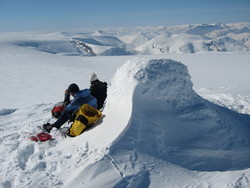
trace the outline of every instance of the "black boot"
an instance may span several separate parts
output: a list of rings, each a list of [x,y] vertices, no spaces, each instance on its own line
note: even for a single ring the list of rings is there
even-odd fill
[[[43,125],[43,129],[47,132],[50,133],[51,129],[52,131],[53,125],[49,123],[47,123]]]

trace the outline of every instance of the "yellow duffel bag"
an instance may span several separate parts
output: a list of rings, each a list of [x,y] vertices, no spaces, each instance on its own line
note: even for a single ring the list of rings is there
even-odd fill
[[[72,136],[77,136],[84,132],[87,129],[94,125],[95,122],[102,117],[102,113],[100,111],[93,107],[88,104],[83,104],[78,110],[75,115],[75,117],[74,121],[69,130],[69,135]]]

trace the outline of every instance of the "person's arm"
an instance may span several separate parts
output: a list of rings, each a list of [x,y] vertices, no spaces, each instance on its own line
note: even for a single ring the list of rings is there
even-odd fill
[[[72,113],[79,108],[79,103],[78,105],[79,101],[79,98],[75,98],[71,101],[70,102],[66,107],[65,110],[69,112],[70,113]]]
[[[65,90],[65,95],[64,100],[63,104],[64,102],[64,106],[68,106],[70,102],[70,95],[68,91],[68,90],[69,89]]]

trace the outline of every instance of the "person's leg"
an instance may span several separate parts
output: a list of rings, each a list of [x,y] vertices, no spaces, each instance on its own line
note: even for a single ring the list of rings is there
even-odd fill
[[[56,129],[60,129],[60,128],[64,123],[68,121],[71,115],[69,112],[66,111],[65,110],[55,123],[52,124],[52,126],[58,128]]]

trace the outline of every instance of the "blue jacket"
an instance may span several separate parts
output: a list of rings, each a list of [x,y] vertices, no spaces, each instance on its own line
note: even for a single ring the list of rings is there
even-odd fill
[[[78,109],[78,108],[84,104],[88,104],[95,108],[97,108],[97,102],[96,98],[95,98],[91,95],[90,94],[90,90],[88,89],[83,89],[85,90],[81,90],[75,94],[74,98],[67,106],[65,110],[59,118],[52,126],[57,128],[58,129],[66,122],[68,121],[72,113]]]
[[[95,108],[97,108],[97,102],[96,98],[95,98],[91,95],[90,94],[90,90],[88,89],[83,89],[85,90],[81,90],[75,94],[74,98],[66,108],[65,110],[71,113],[78,109],[78,108],[84,104],[88,104]]]

